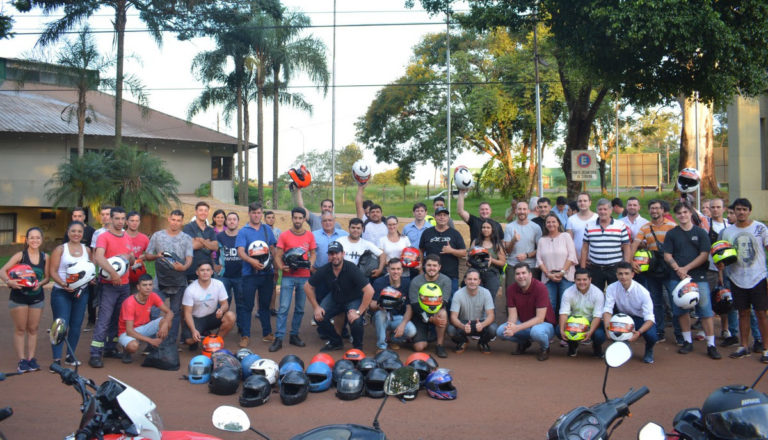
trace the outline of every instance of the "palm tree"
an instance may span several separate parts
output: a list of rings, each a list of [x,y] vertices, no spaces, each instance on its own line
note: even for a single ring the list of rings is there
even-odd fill
[[[52,203],[52,207],[67,206],[89,206],[93,212],[97,212],[98,206],[107,200],[107,194],[111,191],[112,183],[108,176],[111,165],[110,159],[105,157],[102,153],[88,152],[83,155],[66,160],[59,164],[58,169],[46,183],[46,196]]]
[[[173,204],[178,205],[180,201],[177,195],[179,183],[174,177],[172,173],[165,168],[164,163],[161,159],[144,151],[140,151],[135,147],[123,145],[115,150],[112,157],[112,166],[108,177],[112,183],[112,189],[108,194],[108,199],[129,211],[135,211],[145,214],[158,214]]]

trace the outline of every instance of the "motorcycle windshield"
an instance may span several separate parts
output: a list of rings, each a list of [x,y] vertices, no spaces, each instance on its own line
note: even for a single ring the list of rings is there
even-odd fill
[[[768,438],[768,404],[760,404],[707,415],[705,419],[707,427],[711,434],[719,438],[725,438],[735,440],[755,440]]]
[[[88,400],[87,407],[81,412],[83,413],[78,430],[80,430],[84,428],[96,414],[96,408],[95,399],[92,398]]]

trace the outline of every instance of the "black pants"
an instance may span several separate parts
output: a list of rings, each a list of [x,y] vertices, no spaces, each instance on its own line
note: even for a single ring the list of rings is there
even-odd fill
[[[470,336],[480,336],[479,343],[482,344],[487,344],[492,338],[496,336],[497,325],[496,323],[492,323],[478,332],[473,330],[469,333],[465,332],[464,328],[459,328],[449,325],[447,329],[448,334],[456,344],[465,343],[467,342]],[[467,320],[461,320],[462,324],[466,324]]]
[[[588,264],[588,270],[592,279],[592,284],[604,291],[608,285],[617,281],[616,270],[616,265],[600,265]]]

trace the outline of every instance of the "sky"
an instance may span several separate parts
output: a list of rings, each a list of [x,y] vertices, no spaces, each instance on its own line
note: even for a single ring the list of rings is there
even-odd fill
[[[355,141],[355,121],[366,112],[377,91],[403,74],[412,53],[412,48],[425,34],[445,32],[445,15],[430,17],[419,5],[412,9],[404,8],[404,0],[377,1],[371,0],[336,0],[336,86],[335,143],[337,150]],[[202,83],[196,80],[190,70],[192,59],[197,53],[215,48],[211,39],[195,39],[191,41],[178,41],[173,33],[165,33],[161,47],[145,32],[126,33],[126,52],[137,59],[127,59],[125,71],[139,77],[148,91],[151,108],[185,119],[189,105],[202,89]],[[278,173],[289,169],[301,151],[330,150],[332,142],[332,91],[323,97],[304,76],[298,76],[293,82],[292,92],[301,92],[314,107],[313,113],[309,114],[283,106],[280,110],[279,150]],[[55,13],[46,18],[38,9],[26,14],[19,14],[7,0],[0,0],[1,8],[7,13],[15,13],[14,38],[0,41],[0,57],[20,57],[34,48],[39,35],[20,35],[26,32],[34,33],[43,30],[44,24],[61,15]],[[304,11],[315,25],[306,32],[325,42],[329,69],[332,73],[334,0],[282,0],[286,8]],[[264,108],[265,182],[271,180],[272,160],[272,105],[267,103]],[[461,164],[473,168],[482,166],[489,156],[466,151],[453,160],[452,167]],[[112,9],[104,8],[88,21],[93,30],[111,30]],[[217,129],[217,109],[193,117],[192,122],[213,129]],[[114,53],[112,33],[97,34],[97,43],[102,54]],[[424,184],[435,175],[432,166],[421,166],[416,169],[414,183]],[[372,166],[374,173],[394,168],[393,164],[375,163],[373,153],[364,149],[364,157]],[[143,25],[134,10],[129,12],[127,29],[144,29]],[[251,142],[256,142],[256,106],[254,102],[251,106]],[[219,131],[236,136],[235,125],[226,126],[221,115],[218,124]],[[251,153],[251,178],[256,178],[256,150]],[[545,157],[545,166],[556,166],[554,157]],[[388,24],[384,26],[373,26],[369,24]],[[344,27],[343,25],[369,25]]]

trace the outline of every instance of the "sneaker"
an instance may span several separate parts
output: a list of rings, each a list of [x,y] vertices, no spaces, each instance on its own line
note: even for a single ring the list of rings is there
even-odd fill
[[[270,315],[274,317],[278,316],[277,315],[277,310],[275,309],[270,309]]]
[[[398,350],[402,347],[399,344],[392,342],[389,343],[389,348],[393,350]]]
[[[679,354],[687,354],[693,351],[693,346],[692,342],[685,342],[684,344],[678,351]]]
[[[94,327],[95,323],[89,323],[84,327],[83,332],[88,332],[92,331],[93,327]]]
[[[121,358],[123,364],[128,364],[132,363],[132,356],[130,352],[124,351]]]
[[[456,348],[454,350],[455,353],[459,354],[463,353],[466,349],[467,342],[460,342],[456,344]]]
[[[578,344],[569,344],[568,346],[568,350],[567,355],[570,357],[576,357],[578,349]]]
[[[602,346],[594,346],[593,344],[593,356],[599,358],[604,358],[604,354],[603,351]]]
[[[247,348],[250,342],[250,340],[249,336],[241,336],[240,340],[238,345],[239,345],[240,348]]]
[[[65,361],[67,365],[74,366],[80,366],[82,363],[74,358],[72,355],[68,355]]]
[[[740,342],[739,341],[738,337],[734,336],[727,336],[729,337],[724,338],[720,345],[722,347],[727,347],[731,346],[736,345]]]
[[[681,335],[675,335],[675,337],[676,345],[682,347],[685,343],[686,342]]]
[[[548,346],[546,349],[543,348],[539,350],[538,354],[537,355],[537,360],[540,361],[545,361],[549,358],[550,350]]]
[[[282,347],[282,339],[280,338],[274,338],[274,340],[270,346],[268,350],[270,352],[275,352],[281,349]]]
[[[88,365],[93,368],[103,368],[103,358],[97,355],[92,355],[94,356],[91,356],[88,362]]]
[[[715,360],[720,359],[721,359],[722,356],[714,345],[709,345],[707,348],[707,354],[710,358]]]
[[[314,318],[311,321],[311,326],[316,326],[318,325]]]
[[[337,344],[330,341],[328,341],[320,350],[321,352],[325,352],[341,350],[343,349],[343,343]]]
[[[447,358],[447,353],[444,346],[437,344],[436,347],[435,351],[437,356],[440,358]]]
[[[647,348],[644,353],[643,362],[647,364],[653,364],[654,362],[654,357],[653,348]]]
[[[530,341],[526,341],[526,342],[517,344],[517,349],[511,354],[515,355],[520,355],[524,354],[527,349],[531,346],[531,342]]]
[[[29,369],[29,364],[27,360],[26,359],[22,359],[18,362],[17,369],[17,373],[22,374],[32,370]]]
[[[108,358],[114,358],[118,359],[122,358],[121,352],[120,354],[117,349],[109,349],[104,351],[103,357]]]
[[[55,360],[54,360],[49,367],[49,372],[56,374],[57,374],[57,372],[53,370],[53,366],[56,365],[60,367],[61,365],[61,360],[59,359]]]
[[[753,346],[753,352],[756,353],[761,353],[764,351],[764,347],[761,340],[755,340]]]
[[[559,345],[564,348],[569,346],[567,342],[563,340],[560,340]]]
[[[274,335],[270,333],[269,335],[263,336],[262,341],[265,342],[274,342],[275,338],[275,336]]]
[[[766,364],[768,364],[768,351],[764,351],[760,358],[760,362]]]
[[[300,335],[290,335],[289,339],[289,343],[292,345],[299,347],[305,347],[306,345],[304,341],[298,336]]]
[[[197,351],[199,347],[199,343],[195,342],[196,343],[190,344],[187,347],[189,351]]]
[[[488,343],[478,343],[478,347],[479,351],[483,354],[491,354],[491,349]]]
[[[36,360],[36,358],[32,358],[27,361],[27,364],[29,368],[30,369],[26,370],[31,372],[40,370],[40,367]]]
[[[657,336],[657,343],[661,343],[666,342],[666,339],[664,335],[662,334]]]
[[[735,351],[730,354],[729,357],[733,359],[738,359],[750,356],[751,354],[749,350],[745,347],[741,346]]]

